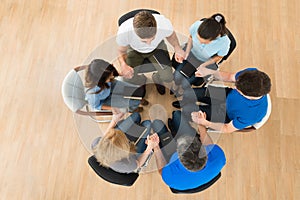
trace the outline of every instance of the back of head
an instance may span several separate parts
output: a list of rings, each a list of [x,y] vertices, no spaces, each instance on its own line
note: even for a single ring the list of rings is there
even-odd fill
[[[259,97],[265,95],[269,93],[271,89],[271,81],[268,75],[265,73],[258,70],[248,70],[250,71],[245,71],[240,74],[237,79],[235,84],[237,89],[243,93],[244,95],[254,97]]]
[[[92,88],[98,85],[99,87],[103,88],[103,85],[105,88],[105,83],[106,81],[110,76],[112,73],[114,76],[118,76],[119,75],[117,71],[113,65],[102,59],[94,59],[88,66],[88,67],[85,74],[85,87],[90,88]]]
[[[177,151],[179,158],[180,162],[184,165],[184,167],[190,171],[194,171],[193,172],[201,170],[205,165],[207,161],[207,156],[206,151],[202,144],[200,140],[196,135],[196,137],[188,136],[182,136],[184,137],[180,137],[177,141]]]
[[[148,11],[141,11],[134,16],[133,22],[133,26],[136,34],[142,39],[146,39],[154,37],[156,35],[157,27],[156,21],[153,15]]]
[[[122,131],[114,129],[110,129],[108,133],[102,138],[101,139],[97,145],[94,151],[94,154],[98,162],[102,164],[104,166],[108,167],[114,162],[118,161],[122,159],[128,159],[130,155],[130,152],[134,152],[134,144],[130,143],[126,136]]]
[[[218,13],[211,16],[211,17],[204,20],[201,24],[198,29],[198,34],[201,38],[209,40],[211,40],[211,41],[215,39],[220,35],[221,36],[225,35],[227,32],[225,24],[226,24],[225,18],[222,14]]]

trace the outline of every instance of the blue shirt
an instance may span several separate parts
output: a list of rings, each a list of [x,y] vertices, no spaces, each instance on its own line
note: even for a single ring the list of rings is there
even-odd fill
[[[85,100],[87,100],[90,106],[93,110],[101,110],[103,103],[104,100],[108,98],[111,92],[111,82],[108,83],[109,87],[110,88],[106,88],[101,91],[102,92],[97,93],[100,89],[100,87],[96,86],[95,87],[90,89],[86,89],[86,93]]]
[[[219,56],[223,57],[223,56],[227,55],[228,52],[230,47],[230,40],[228,36],[227,35],[221,36],[223,37],[218,37],[214,40],[207,44],[201,44],[199,40],[197,36],[198,36],[198,32],[197,31],[202,22],[203,21],[197,21],[193,24],[192,24],[189,30],[192,38],[193,44],[191,51],[193,54],[197,59],[205,62],[206,61],[216,54]]]
[[[206,148],[208,159],[205,167],[199,171],[195,172],[190,171],[183,166],[178,157],[178,153],[177,152],[173,154],[169,162],[162,170],[162,179],[169,187],[180,190],[192,189],[204,184],[212,180],[221,170],[224,166],[226,162],[225,154],[221,148],[217,145],[208,145],[204,148]]]
[[[251,100],[247,98],[242,95],[235,89],[234,89],[227,95],[226,102],[227,115],[232,122],[234,127],[240,130],[261,121],[266,114],[267,112],[267,108],[268,104],[266,95],[263,96],[259,99],[255,100]],[[255,68],[247,68],[247,69],[237,72],[235,78],[237,79],[240,74],[246,70],[258,70]]]

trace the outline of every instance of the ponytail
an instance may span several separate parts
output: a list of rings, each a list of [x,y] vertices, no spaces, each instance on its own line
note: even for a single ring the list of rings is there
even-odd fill
[[[223,36],[227,34],[227,30],[225,25],[226,23],[225,18],[222,14],[218,13],[213,15],[210,18],[206,18],[199,27],[197,33],[198,31],[198,34],[201,38],[211,40],[211,41],[216,39],[219,35]]]

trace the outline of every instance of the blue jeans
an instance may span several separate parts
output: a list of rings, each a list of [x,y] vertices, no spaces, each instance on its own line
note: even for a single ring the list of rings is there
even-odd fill
[[[125,133],[126,137],[131,141],[136,141],[139,136],[140,135],[135,135],[135,133],[129,133],[128,130],[133,124],[140,125],[147,128],[147,130],[143,137],[142,137],[136,145],[136,149],[137,153],[143,153],[145,150],[147,146],[145,143],[145,141],[150,133],[151,127],[151,122],[150,120],[146,120],[141,123],[141,118],[140,114],[135,112],[136,113],[133,113],[128,117],[117,124],[116,129],[118,129]]]
[[[184,115],[182,115],[182,112],[178,110],[172,112],[171,126],[172,130],[170,130],[174,133],[176,133],[175,139],[176,139],[182,136],[192,136],[194,137],[197,133],[195,129],[191,127],[189,123],[189,119]]]

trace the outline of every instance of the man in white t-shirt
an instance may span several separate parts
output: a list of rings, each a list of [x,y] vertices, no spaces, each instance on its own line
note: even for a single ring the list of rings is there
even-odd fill
[[[159,14],[152,14],[148,11],[141,11],[134,16],[134,17],[127,20],[121,24],[118,31],[116,40],[118,45],[119,59],[118,57],[121,67],[121,73],[127,82],[128,82],[140,85],[145,84],[146,78],[144,75],[138,75],[137,66],[141,66],[146,58],[153,64],[157,71],[152,77],[159,93],[164,95],[165,91],[164,82],[171,82],[173,79],[171,64],[171,60],[168,67],[164,63],[163,67],[157,63],[157,61],[153,55],[159,51],[161,56],[165,56],[170,60],[166,44],[164,42],[165,37],[168,42],[172,45],[175,51],[175,58],[178,62],[182,62],[184,53],[179,44],[178,39],[171,23],[170,20]]]

